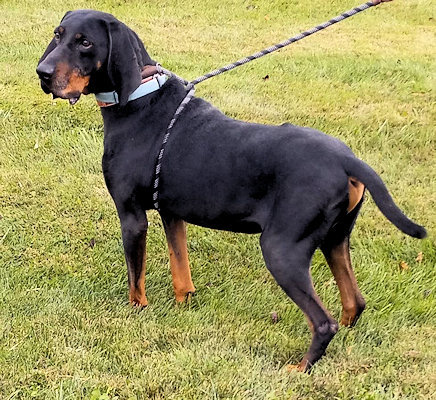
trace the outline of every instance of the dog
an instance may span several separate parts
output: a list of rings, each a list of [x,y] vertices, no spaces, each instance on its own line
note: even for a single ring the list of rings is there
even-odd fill
[[[366,306],[350,264],[349,239],[367,188],[380,210],[398,229],[415,238],[426,237],[425,229],[408,219],[394,203],[383,182],[374,170],[356,157],[348,147],[340,141],[316,130],[287,124],[272,126],[237,121],[226,116],[202,98],[193,97],[180,114],[168,139],[160,167],[159,208],[168,244],[175,299],[180,303],[195,291],[188,261],[185,223],[242,233],[260,233],[260,245],[267,268],[284,291],[306,315],[312,334],[310,347],[296,368],[307,372],[324,354],[328,345],[338,330],[338,324],[326,309],[315,292],[310,275],[310,264],[313,253],[318,247],[323,252],[339,288],[343,310],[341,324],[352,327]],[[173,77],[166,80],[156,72],[156,66],[136,33],[110,14],[91,10],[79,10],[66,13],[38,64],[37,71],[44,92],[76,103],[82,94],[109,94],[112,101],[99,101],[104,122],[104,151],[102,167],[106,184],[118,212],[128,273],[129,300],[132,305],[142,307],[147,305],[145,289],[145,244],[148,225],[146,211],[154,208],[153,194],[156,164],[167,127],[188,89]],[[152,82],[155,89],[137,97],[133,96]],[[143,82],[143,74],[149,82]]]

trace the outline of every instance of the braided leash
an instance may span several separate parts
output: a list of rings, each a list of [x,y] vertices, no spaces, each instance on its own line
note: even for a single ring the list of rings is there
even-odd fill
[[[336,17],[331,19],[328,21],[313,28],[303,32],[297,35],[272,46],[223,67],[212,71],[189,82],[194,85],[201,82],[230,70],[271,53],[324,29],[328,27],[380,3],[381,1],[376,3],[373,1],[368,1],[368,2],[343,13]]]
[[[158,157],[155,172],[153,200],[155,209],[159,211],[159,187],[161,167],[161,163],[170,134],[175,123],[185,107],[194,96],[195,85],[210,78],[221,74],[278,50],[324,29],[359,13],[383,2],[393,1],[391,0],[372,0],[339,15],[319,25],[265,49],[227,65],[203,75],[189,82],[159,65],[156,65],[158,73],[162,73],[175,78],[183,84],[187,86],[188,92],[178,107],[166,131]]]
[[[192,86],[185,97],[177,108],[175,113],[169,124],[165,134],[157,160],[155,172],[155,176],[153,188],[154,188],[153,199],[153,204],[156,210],[159,210],[159,204],[158,200],[159,188],[160,177],[161,167],[161,161],[163,157],[165,150],[166,144],[171,133],[173,127],[179,116],[185,107],[190,101],[194,95],[195,88]]]

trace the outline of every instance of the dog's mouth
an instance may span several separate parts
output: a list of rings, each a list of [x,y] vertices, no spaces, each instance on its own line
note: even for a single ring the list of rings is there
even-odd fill
[[[91,76],[82,75],[77,69],[73,69],[71,72],[49,78],[40,77],[41,87],[46,94],[52,94],[53,99],[59,98],[68,100],[71,105],[75,105],[79,101],[81,94],[88,94],[87,87]]]
[[[68,102],[69,100],[70,105],[74,105],[78,102],[80,98],[80,93],[78,96],[70,97],[68,97]]]
[[[58,98],[68,100],[71,105],[75,105],[79,100],[81,96],[82,93],[78,91],[70,92],[65,92],[65,90],[61,90],[53,88],[50,87],[47,83],[40,79],[41,87],[46,94],[51,94],[54,100]]]
[[[55,99],[59,98],[61,99],[68,100],[70,104],[71,105],[75,105],[79,100],[81,95],[80,93],[74,94],[70,94],[64,95],[59,93],[59,94],[54,93],[56,92],[51,91],[50,92],[46,92],[46,93],[50,93],[52,94],[52,98]]]

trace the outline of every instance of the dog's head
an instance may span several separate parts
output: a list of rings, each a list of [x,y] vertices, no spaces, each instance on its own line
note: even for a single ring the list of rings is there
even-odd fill
[[[55,29],[53,38],[39,61],[36,71],[40,79],[42,89],[47,93],[52,93],[54,97],[69,99],[71,104],[76,104],[81,94],[87,94],[114,90],[118,93],[120,105],[126,105],[129,95],[141,84],[141,69],[146,65],[155,65],[154,61],[150,58],[138,36],[130,29],[110,14],[91,10],[79,10],[66,13],[59,26]]]

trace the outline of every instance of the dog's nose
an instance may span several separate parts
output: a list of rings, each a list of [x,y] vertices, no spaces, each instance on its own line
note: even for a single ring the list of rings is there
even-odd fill
[[[52,65],[42,63],[37,67],[36,71],[42,81],[48,82],[50,81],[55,71],[55,67]]]

